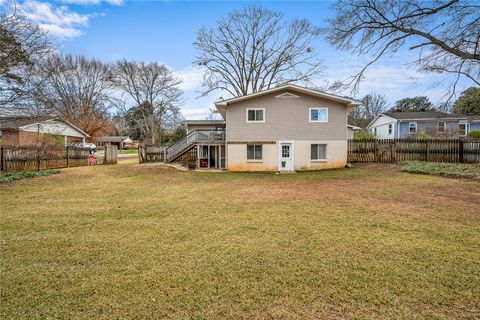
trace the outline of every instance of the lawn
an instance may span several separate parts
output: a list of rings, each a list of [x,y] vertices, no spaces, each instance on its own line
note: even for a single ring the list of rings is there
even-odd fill
[[[480,183],[472,181],[398,172],[393,166],[346,169],[285,175],[182,172],[156,165],[139,165],[127,162],[116,165],[64,169],[60,174],[1,185],[1,319],[53,318],[58,319],[355,319],[474,319],[480,316]]]

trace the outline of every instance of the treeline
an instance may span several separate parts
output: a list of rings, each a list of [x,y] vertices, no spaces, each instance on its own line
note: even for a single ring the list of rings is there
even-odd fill
[[[180,109],[182,102],[182,92],[179,86],[181,82],[164,64],[148,63],[122,60],[114,64],[107,64],[95,59],[79,55],[59,54],[54,41],[36,25],[30,23],[16,10],[8,14],[4,12],[0,18],[0,106],[3,116],[58,116],[74,124],[91,136],[94,141],[97,136],[112,134],[120,134],[119,129],[111,119],[114,114],[127,123],[127,128],[122,128],[122,133],[130,135],[134,138],[156,143],[163,141],[162,136],[166,133],[174,132],[182,120]]]

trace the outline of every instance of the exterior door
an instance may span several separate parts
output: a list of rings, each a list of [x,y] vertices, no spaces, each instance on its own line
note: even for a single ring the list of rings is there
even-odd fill
[[[282,171],[293,171],[293,142],[280,142],[279,145],[279,170]]]

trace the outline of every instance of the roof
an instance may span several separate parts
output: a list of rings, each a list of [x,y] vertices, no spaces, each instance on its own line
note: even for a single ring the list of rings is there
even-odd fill
[[[97,139],[97,142],[122,142],[128,139],[132,140],[127,136],[102,136]]]
[[[0,129],[18,130],[23,127],[34,124],[38,124],[43,122],[52,121],[59,121],[64,123],[77,131],[86,137],[90,137],[89,135],[79,128],[71,123],[65,120],[58,117],[44,116],[36,116],[32,117],[22,116],[17,116],[15,117],[0,117]]]
[[[1,117],[0,120],[0,129],[10,129],[17,130],[21,127],[49,120],[54,120],[54,118],[50,117],[42,116],[39,116],[35,117]]]
[[[407,120],[424,119],[430,119],[451,118],[455,118],[455,116],[450,114],[438,111],[428,111],[426,112],[386,112],[382,113],[383,115],[399,120],[404,120],[409,119]]]
[[[463,119],[471,121],[476,122],[480,121],[480,115],[461,115],[456,117],[459,119]]]
[[[314,96],[348,104],[353,106],[357,106],[362,104],[362,102],[351,98],[345,97],[324,92],[314,89],[307,88],[291,84],[281,86],[246,95],[239,97],[216,102],[215,105],[218,107],[224,106],[225,107],[230,104],[251,99],[265,95],[273,93],[282,91],[289,90]]]
[[[226,121],[222,120],[185,120],[184,123],[186,123],[188,127],[188,125],[224,125]]]

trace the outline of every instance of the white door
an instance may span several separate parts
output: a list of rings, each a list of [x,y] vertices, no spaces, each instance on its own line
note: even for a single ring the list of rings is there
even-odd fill
[[[280,142],[279,145],[279,170],[284,171],[293,171],[293,143],[291,142]]]

